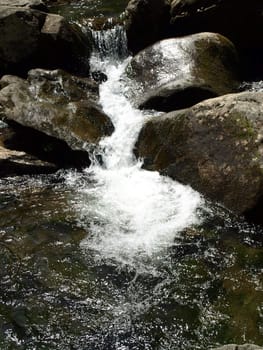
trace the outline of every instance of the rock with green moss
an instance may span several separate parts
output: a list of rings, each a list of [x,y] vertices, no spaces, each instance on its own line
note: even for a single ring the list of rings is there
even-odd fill
[[[161,41],[143,50],[132,59],[126,70],[126,76],[127,94],[134,102],[137,107],[168,111],[188,107],[204,99],[236,91],[238,84],[238,72],[237,74],[238,60],[234,45],[229,40],[222,36],[214,33],[200,33],[186,37],[169,39]]]
[[[62,16],[46,13],[30,7],[29,1],[20,1],[21,8],[13,5],[4,5],[0,3],[0,75],[9,74],[13,74],[21,76],[25,76],[28,71],[33,68],[40,68],[52,69],[61,68],[79,75],[87,75],[89,72],[89,58],[91,50],[91,43],[82,33],[80,29],[71,25]]]
[[[110,119],[102,110],[98,103],[98,85],[93,81],[87,78],[80,78],[69,74],[61,70],[49,71],[37,69],[29,72],[27,80],[12,76],[4,76],[0,81],[0,112],[1,118],[10,123],[14,122],[39,131],[48,135],[64,141],[74,150],[85,150],[91,145],[97,144],[101,138],[112,133],[114,128]]]
[[[190,108],[172,112],[157,118],[150,119],[141,130],[136,147],[137,156],[144,158],[144,168],[151,170],[157,170],[183,183],[188,184],[211,199],[221,203],[237,213],[243,213],[252,208],[256,208],[263,194],[263,150],[262,146],[263,134],[263,93],[244,92],[237,94],[231,94],[204,101]]]

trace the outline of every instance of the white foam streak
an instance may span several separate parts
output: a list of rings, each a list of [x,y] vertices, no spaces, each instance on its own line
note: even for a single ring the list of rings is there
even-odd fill
[[[116,129],[112,136],[102,140],[101,146],[104,150],[103,158],[104,166],[101,167],[95,164],[85,171],[92,182],[79,188],[80,200],[76,205],[81,224],[87,226],[89,234],[82,242],[82,248],[96,250],[98,258],[107,259],[113,259],[123,263],[146,269],[149,261],[172,245],[176,236],[186,227],[198,223],[197,208],[203,203],[200,195],[189,187],[180,184],[155,172],[151,172],[141,169],[140,163],[135,160],[132,151],[138,134],[146,117],[141,111],[134,109],[124,95],[124,88],[120,80],[121,75],[127,62],[123,62],[117,66],[112,64],[108,68],[108,81],[101,86],[100,96],[104,111],[111,117]]]

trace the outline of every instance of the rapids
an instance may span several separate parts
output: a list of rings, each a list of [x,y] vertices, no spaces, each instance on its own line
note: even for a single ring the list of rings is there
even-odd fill
[[[105,72],[109,79],[100,86],[100,101],[105,111],[112,119],[116,130],[111,137],[105,138],[94,152],[91,166],[83,171],[70,170],[47,176],[24,176],[0,179],[0,264],[0,348],[4,350],[164,350],[206,350],[221,344],[250,342],[259,344],[263,342],[263,268],[262,229],[246,223],[219,206],[206,202],[199,193],[157,173],[141,170],[141,162],[133,157],[133,147],[142,124],[149,117],[158,117],[158,113],[151,111],[140,111],[133,108],[125,96],[125,86],[121,77],[129,60],[121,27],[102,33],[93,33],[94,41],[98,43],[92,58],[92,70]]]
[[[204,204],[200,195],[189,187],[180,184],[155,172],[151,172],[141,169],[141,163],[134,158],[133,149],[138,134],[143,123],[148,116],[155,115],[153,111],[142,112],[133,108],[125,96],[125,87],[120,79],[130,58],[119,60],[120,54],[127,52],[125,48],[124,33],[117,27],[101,34],[96,33],[95,37],[98,44],[92,59],[92,70],[101,70],[108,76],[108,80],[100,86],[100,101],[106,114],[110,116],[115,126],[115,131],[113,135],[101,141],[100,146],[102,161],[102,166],[98,164],[95,156],[92,164],[85,172],[92,181],[92,185],[86,186],[85,182],[79,189],[81,199],[76,208],[81,224],[90,229],[87,237],[81,244],[83,248],[88,247],[94,249],[105,258],[115,259],[136,266],[141,259],[156,254],[165,254],[165,249],[172,246],[175,238],[183,229],[199,222],[198,209]],[[68,183],[74,187],[74,177],[68,175]],[[108,55],[101,60],[101,52]],[[108,54],[106,48],[104,41],[108,42]],[[148,258],[145,269],[149,263]],[[120,41],[124,47],[120,47]]]

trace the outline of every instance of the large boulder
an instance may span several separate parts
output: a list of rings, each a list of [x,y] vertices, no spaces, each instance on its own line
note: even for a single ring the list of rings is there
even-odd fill
[[[238,63],[237,55],[233,44],[227,39],[219,34],[209,33],[200,33],[194,35],[178,38],[163,40],[139,52],[131,61],[126,70],[126,76],[127,94],[134,103],[136,107],[153,109],[165,111],[169,111],[190,106],[204,99],[221,95],[236,91],[239,84],[237,71]]]
[[[77,26],[71,25],[62,16],[53,14],[48,14],[41,29],[41,36],[39,44],[39,50],[36,54],[36,59],[39,60],[40,67],[50,69],[61,68],[75,74],[87,76],[89,72],[89,60],[92,48],[91,40],[88,35],[86,37]]]
[[[91,50],[91,46],[80,30],[66,22],[64,18],[58,15],[48,14],[44,12],[30,8],[30,6],[21,7],[11,6],[1,6],[0,2],[0,75],[9,74],[24,76],[30,68],[38,68],[38,67],[50,69],[61,68],[80,75],[88,74],[89,70],[89,58]]]
[[[27,80],[22,79],[14,76],[4,76],[0,81],[0,117],[9,123],[13,122],[34,129],[63,141],[67,143],[70,148],[74,150],[87,150],[87,148],[98,143],[101,138],[112,133],[114,128],[111,121],[98,105],[98,85],[87,78],[81,78],[70,75],[61,70],[49,71],[38,69],[29,72]]]
[[[246,1],[234,0],[171,0],[171,22],[173,26],[173,34],[178,35],[184,35],[204,31],[216,32],[226,36],[231,40],[240,48],[263,47],[262,39],[263,33],[262,21],[263,19],[263,4],[262,0],[251,0],[248,4]]]
[[[147,46],[152,44],[166,36],[167,28],[169,24],[170,14],[169,15],[170,8],[168,0],[157,0],[153,1],[149,0],[131,0],[126,8],[125,28],[127,33],[128,47],[132,53],[136,53]]]
[[[204,101],[190,108],[169,113],[157,118],[150,119],[141,130],[136,146],[135,152],[137,156],[144,158],[144,168],[151,170],[156,170],[196,189],[212,200],[218,201],[230,209],[239,214],[256,207],[262,198],[263,192],[263,150],[262,146],[263,134],[263,93],[244,92],[237,94],[231,94]],[[261,221],[262,219],[262,206],[261,209]]]

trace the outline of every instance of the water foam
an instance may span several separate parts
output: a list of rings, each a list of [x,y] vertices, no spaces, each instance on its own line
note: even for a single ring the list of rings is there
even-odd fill
[[[108,61],[107,66],[108,81],[101,85],[100,93],[101,103],[106,114],[110,116],[115,126],[115,131],[113,135],[102,140],[100,145],[103,150],[103,166],[95,164],[85,171],[89,179],[89,184],[85,183],[79,186],[79,202],[75,203],[81,225],[86,226],[89,233],[80,245],[85,249],[90,249],[96,252],[98,259],[111,259],[119,262],[138,266],[138,262],[145,264],[172,245],[176,236],[185,228],[199,222],[197,210],[202,204],[202,199],[198,193],[194,191],[188,186],[184,186],[156,172],[151,172],[141,169],[141,164],[133,157],[133,148],[138,134],[144,122],[152,113],[134,109],[124,95],[125,88],[120,79],[128,60],[118,64]],[[77,180],[71,177],[69,180],[73,185]]]

